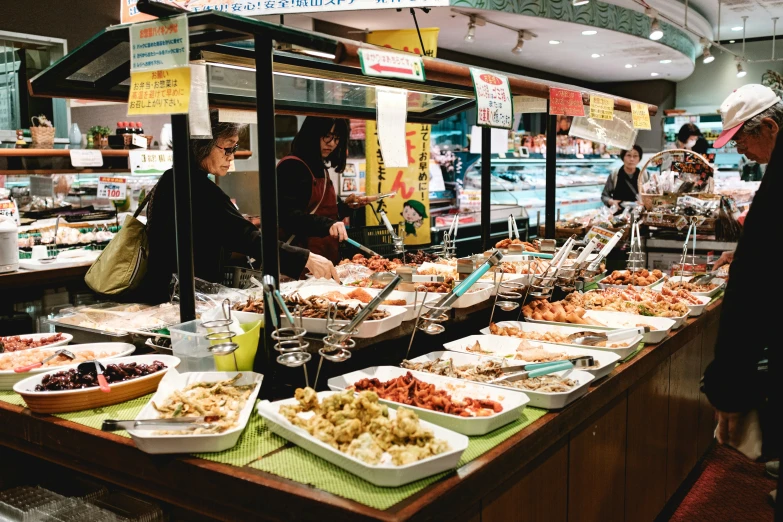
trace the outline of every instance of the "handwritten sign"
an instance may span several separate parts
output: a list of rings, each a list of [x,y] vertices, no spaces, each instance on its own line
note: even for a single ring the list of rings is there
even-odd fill
[[[166,19],[134,24],[130,28],[131,68],[131,72],[156,70],[187,66],[189,62],[189,37],[188,24],[186,14]]]
[[[614,101],[613,99],[593,94],[590,94],[590,118],[605,120],[612,120],[614,113]]]
[[[365,76],[389,78],[396,78],[423,82],[425,79],[425,73],[422,57],[414,54],[406,54],[362,48],[358,50],[362,71]]]
[[[634,128],[645,130],[651,130],[651,125],[648,107],[646,104],[637,102],[631,102],[631,109],[633,125]]]
[[[189,109],[191,73],[189,66],[163,70],[134,72],[131,73],[131,85],[128,104],[128,115],[171,114],[178,114],[187,113]]]
[[[545,98],[541,98],[529,96],[514,96],[513,101],[515,113],[547,113],[547,101]]]
[[[550,107],[549,111],[550,115],[577,116],[584,116],[585,114],[581,92],[557,88],[550,88],[549,92],[550,100]]]
[[[487,127],[511,129],[513,121],[513,101],[510,90],[508,78],[506,76],[474,68],[470,68],[477,104],[477,125]]]
[[[97,196],[99,198],[107,198],[111,200],[121,200],[126,198],[127,192],[126,178],[100,177],[98,185]]]
[[[169,150],[155,151],[135,149],[129,151],[129,162],[132,175],[161,175],[167,170],[171,169],[173,165],[173,151]]]
[[[71,162],[73,167],[99,167],[103,166],[103,159],[100,150],[82,149],[73,149],[69,151]]]

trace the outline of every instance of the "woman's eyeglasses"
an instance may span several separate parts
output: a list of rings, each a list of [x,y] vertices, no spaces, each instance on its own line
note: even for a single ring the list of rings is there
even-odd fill
[[[239,147],[238,143],[232,147],[228,148],[226,147],[222,147],[215,145],[216,148],[223,150],[226,156],[230,156],[235,154]]]
[[[339,143],[340,139],[341,138],[337,135],[332,133],[330,133],[323,136],[322,137],[323,140],[325,144],[330,144],[334,142],[335,144]]]

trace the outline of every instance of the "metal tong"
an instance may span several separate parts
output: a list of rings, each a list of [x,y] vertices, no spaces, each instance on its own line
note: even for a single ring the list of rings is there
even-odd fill
[[[154,430],[177,431],[188,431],[201,428],[206,429],[212,428],[219,417],[215,416],[202,416],[200,417],[182,417],[167,419],[118,420],[110,419],[104,420],[100,430],[108,432],[126,430]]]
[[[695,269],[696,234],[696,223],[694,219],[691,219],[685,241],[683,244],[683,251],[680,263],[680,277],[685,276],[685,264],[687,257],[689,238],[693,237],[692,243],[691,262],[691,270]]]
[[[599,269],[600,264],[613,249],[620,240],[623,234],[623,231],[618,231],[607,243],[600,251],[596,259],[591,262],[588,266],[586,270],[588,272],[595,272]]]
[[[394,252],[400,254],[405,252],[404,246],[404,242],[403,238],[399,237],[394,230],[394,228],[386,215],[385,211],[381,210],[380,212],[380,216],[385,226],[391,235],[394,246]]]
[[[269,310],[274,329],[271,336],[276,342],[274,348],[281,354],[275,359],[278,363],[291,368],[302,366],[304,375],[305,385],[309,387],[309,382],[306,364],[313,357],[306,350],[310,344],[302,339],[307,332],[301,325],[297,327],[294,318],[285,303],[280,292],[276,287],[275,280],[271,275],[264,275],[262,286],[265,298],[265,306]],[[275,302],[290,324],[290,327],[280,328],[279,315],[275,308]]]
[[[643,269],[645,264],[641,247],[641,242],[638,219],[632,223],[632,230],[630,244],[630,251],[628,255],[628,262],[627,264],[629,269],[634,272]]]
[[[506,382],[513,382],[521,380],[525,380],[546,375],[560,371],[565,371],[574,369],[574,365],[569,361],[560,361],[550,364],[544,363],[539,364],[546,364],[546,366],[535,369],[512,373],[489,381],[490,384],[494,384]]]
[[[512,213],[508,217],[508,237],[510,241],[515,239],[520,240],[519,233],[517,226],[516,221]],[[519,254],[524,252],[524,247],[520,244],[510,244],[508,247],[508,253],[512,253],[512,251]]]
[[[447,309],[483,276],[491,268],[498,265],[503,256],[501,252],[496,249],[487,260],[465,279],[458,284],[454,289],[436,302],[431,311],[425,314],[425,318],[433,319],[435,315],[441,315],[437,310],[442,308]]]
[[[346,242],[362,251],[371,255],[372,256],[381,256],[378,253],[365,246],[364,246],[350,238],[346,238],[345,241]]]
[[[646,333],[650,331],[650,327],[647,326],[643,327],[639,327],[622,329],[606,332],[580,331],[569,335],[568,340],[574,343],[589,346],[594,346],[600,342],[607,342],[618,341],[631,338],[637,335]]]
[[[591,355],[583,355],[567,359],[537,363],[530,363],[526,364],[509,366],[501,368],[501,371],[506,374],[510,374],[522,371],[529,371],[536,370],[562,364],[563,363],[569,363],[575,368],[584,368],[593,366],[595,363],[595,358]],[[566,368],[565,368],[565,364],[563,369],[570,369],[572,368]]]

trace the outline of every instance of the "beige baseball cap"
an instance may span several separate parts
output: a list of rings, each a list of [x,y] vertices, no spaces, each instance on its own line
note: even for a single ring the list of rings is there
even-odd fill
[[[745,122],[781,101],[780,97],[770,88],[759,84],[749,84],[741,87],[730,94],[723,102],[720,109],[723,125],[723,129],[717,140],[713,143],[713,148],[721,148],[729,142],[740,129]]]

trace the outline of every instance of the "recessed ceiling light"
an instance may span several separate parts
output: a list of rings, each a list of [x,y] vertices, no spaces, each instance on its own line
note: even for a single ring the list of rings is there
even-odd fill
[[[656,72],[652,72],[650,75],[653,77],[659,76],[659,73]]]
[[[602,56],[603,55],[595,53],[591,55],[591,58],[598,58]]]
[[[595,30],[586,30],[581,32],[582,35],[588,36],[597,34],[597,31]]]
[[[732,44],[736,42],[736,40],[730,40],[729,43],[733,43]]]
[[[631,64],[627,64],[626,63],[625,68],[629,69],[635,67]]]
[[[557,40],[551,40],[550,39],[549,44],[553,45],[557,45],[561,43],[561,41]]]
[[[741,26],[731,27],[732,32],[733,31],[739,31],[743,30],[743,27]]]
[[[663,64],[668,64],[672,62],[672,60],[668,59],[664,59],[666,60],[660,60],[660,63]]]

